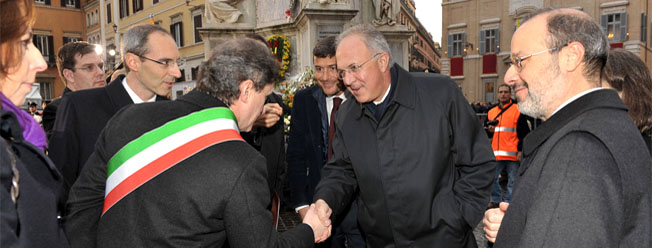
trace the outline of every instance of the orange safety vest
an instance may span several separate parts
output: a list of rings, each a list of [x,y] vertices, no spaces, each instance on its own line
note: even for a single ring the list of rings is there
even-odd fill
[[[492,140],[492,146],[496,160],[504,160],[517,161],[518,149],[517,122],[521,112],[519,111],[516,103],[514,103],[497,118],[499,122],[495,128]],[[503,110],[497,105],[488,112],[488,120],[495,120],[497,115]],[[511,99],[509,103],[513,103]],[[509,104],[504,105],[508,106]]]

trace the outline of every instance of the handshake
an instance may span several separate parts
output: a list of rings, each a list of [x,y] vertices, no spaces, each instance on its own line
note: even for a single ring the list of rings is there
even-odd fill
[[[330,218],[332,211],[326,202],[320,199],[318,200],[309,207],[305,215],[302,215],[303,220],[302,223],[307,224],[312,228],[314,235],[315,239],[315,243],[319,243],[324,241],[330,237],[332,229],[331,221]]]

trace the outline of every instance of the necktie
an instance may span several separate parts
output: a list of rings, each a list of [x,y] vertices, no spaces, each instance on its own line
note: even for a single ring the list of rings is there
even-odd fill
[[[335,132],[335,123],[334,125],[335,119],[335,115],[342,101],[342,99],[338,97],[334,97],[333,100],[333,108],[330,115],[329,131],[328,136],[328,160],[330,160],[333,152],[332,143]]]

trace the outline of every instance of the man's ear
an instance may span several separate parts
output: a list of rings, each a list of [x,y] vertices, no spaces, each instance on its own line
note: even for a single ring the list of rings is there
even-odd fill
[[[379,66],[382,72],[384,72],[389,69],[390,58],[389,54],[385,53],[380,54],[377,61],[379,64]]]
[[[74,83],[74,77],[73,73],[75,73],[71,70],[66,68],[67,69],[63,69],[62,73],[64,78],[65,78],[66,84],[66,86],[71,83]]]
[[[585,49],[583,45],[579,42],[570,42],[566,48],[560,48],[561,50],[559,53],[560,59],[559,57],[560,68],[564,71],[570,72],[574,71],[578,69],[582,63],[583,57],[585,53]]]
[[[247,103],[251,98],[255,90],[252,80],[249,79],[244,81],[240,82],[239,86],[240,94],[238,98],[238,101],[245,103]]]
[[[128,66],[130,70],[138,72],[142,62],[138,56],[132,53],[126,53],[125,56],[124,60],[125,66]]]

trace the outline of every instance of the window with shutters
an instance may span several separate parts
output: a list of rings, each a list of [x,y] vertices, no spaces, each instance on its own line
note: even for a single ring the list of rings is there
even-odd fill
[[[43,56],[45,61],[49,63],[53,63],[55,62],[54,57],[53,40],[53,36],[49,35],[34,35],[33,37],[33,41],[34,45],[38,48]]]
[[[457,34],[452,34],[448,35],[448,45],[447,43],[448,49],[448,57],[459,57],[464,56],[464,52],[465,42],[466,37],[465,33],[455,33]]]
[[[647,41],[647,16],[645,13],[641,13],[641,41],[644,45]]]
[[[202,26],[202,16],[200,11],[199,14],[193,16],[194,33],[194,37],[195,43],[203,42],[200,34],[199,33],[199,28],[203,27]]]
[[[107,23],[111,23],[112,21],[112,13],[111,4],[107,4],[106,8],[107,18]]]
[[[72,42],[81,41],[81,38],[77,37],[65,37],[64,35],[63,40],[63,44],[68,44],[66,43]]]
[[[43,100],[49,100],[54,98],[53,95],[52,82],[40,82],[39,85],[39,92]]]
[[[198,74],[199,66],[195,67],[192,67],[191,70],[191,80],[197,80],[198,78]]]
[[[119,5],[120,17],[121,19],[126,17],[129,15],[129,11],[128,0],[119,0]]]
[[[486,29],[488,30],[484,30],[480,31],[479,49],[479,53],[482,54],[491,54],[498,53],[499,51],[499,29]]]
[[[606,14],[601,16],[601,24],[604,31],[607,35],[609,41],[618,42],[627,40],[627,13],[615,13],[611,14]]]
[[[143,7],[143,1],[141,0],[133,0],[132,3],[133,8],[133,12],[135,13],[139,11],[142,11]]]
[[[76,5],[76,0],[62,0],[62,2],[65,2],[66,7],[75,7]]]
[[[179,21],[175,23],[173,23],[170,27],[170,32],[176,43],[178,47],[183,47],[183,30],[182,23],[183,22]]]

